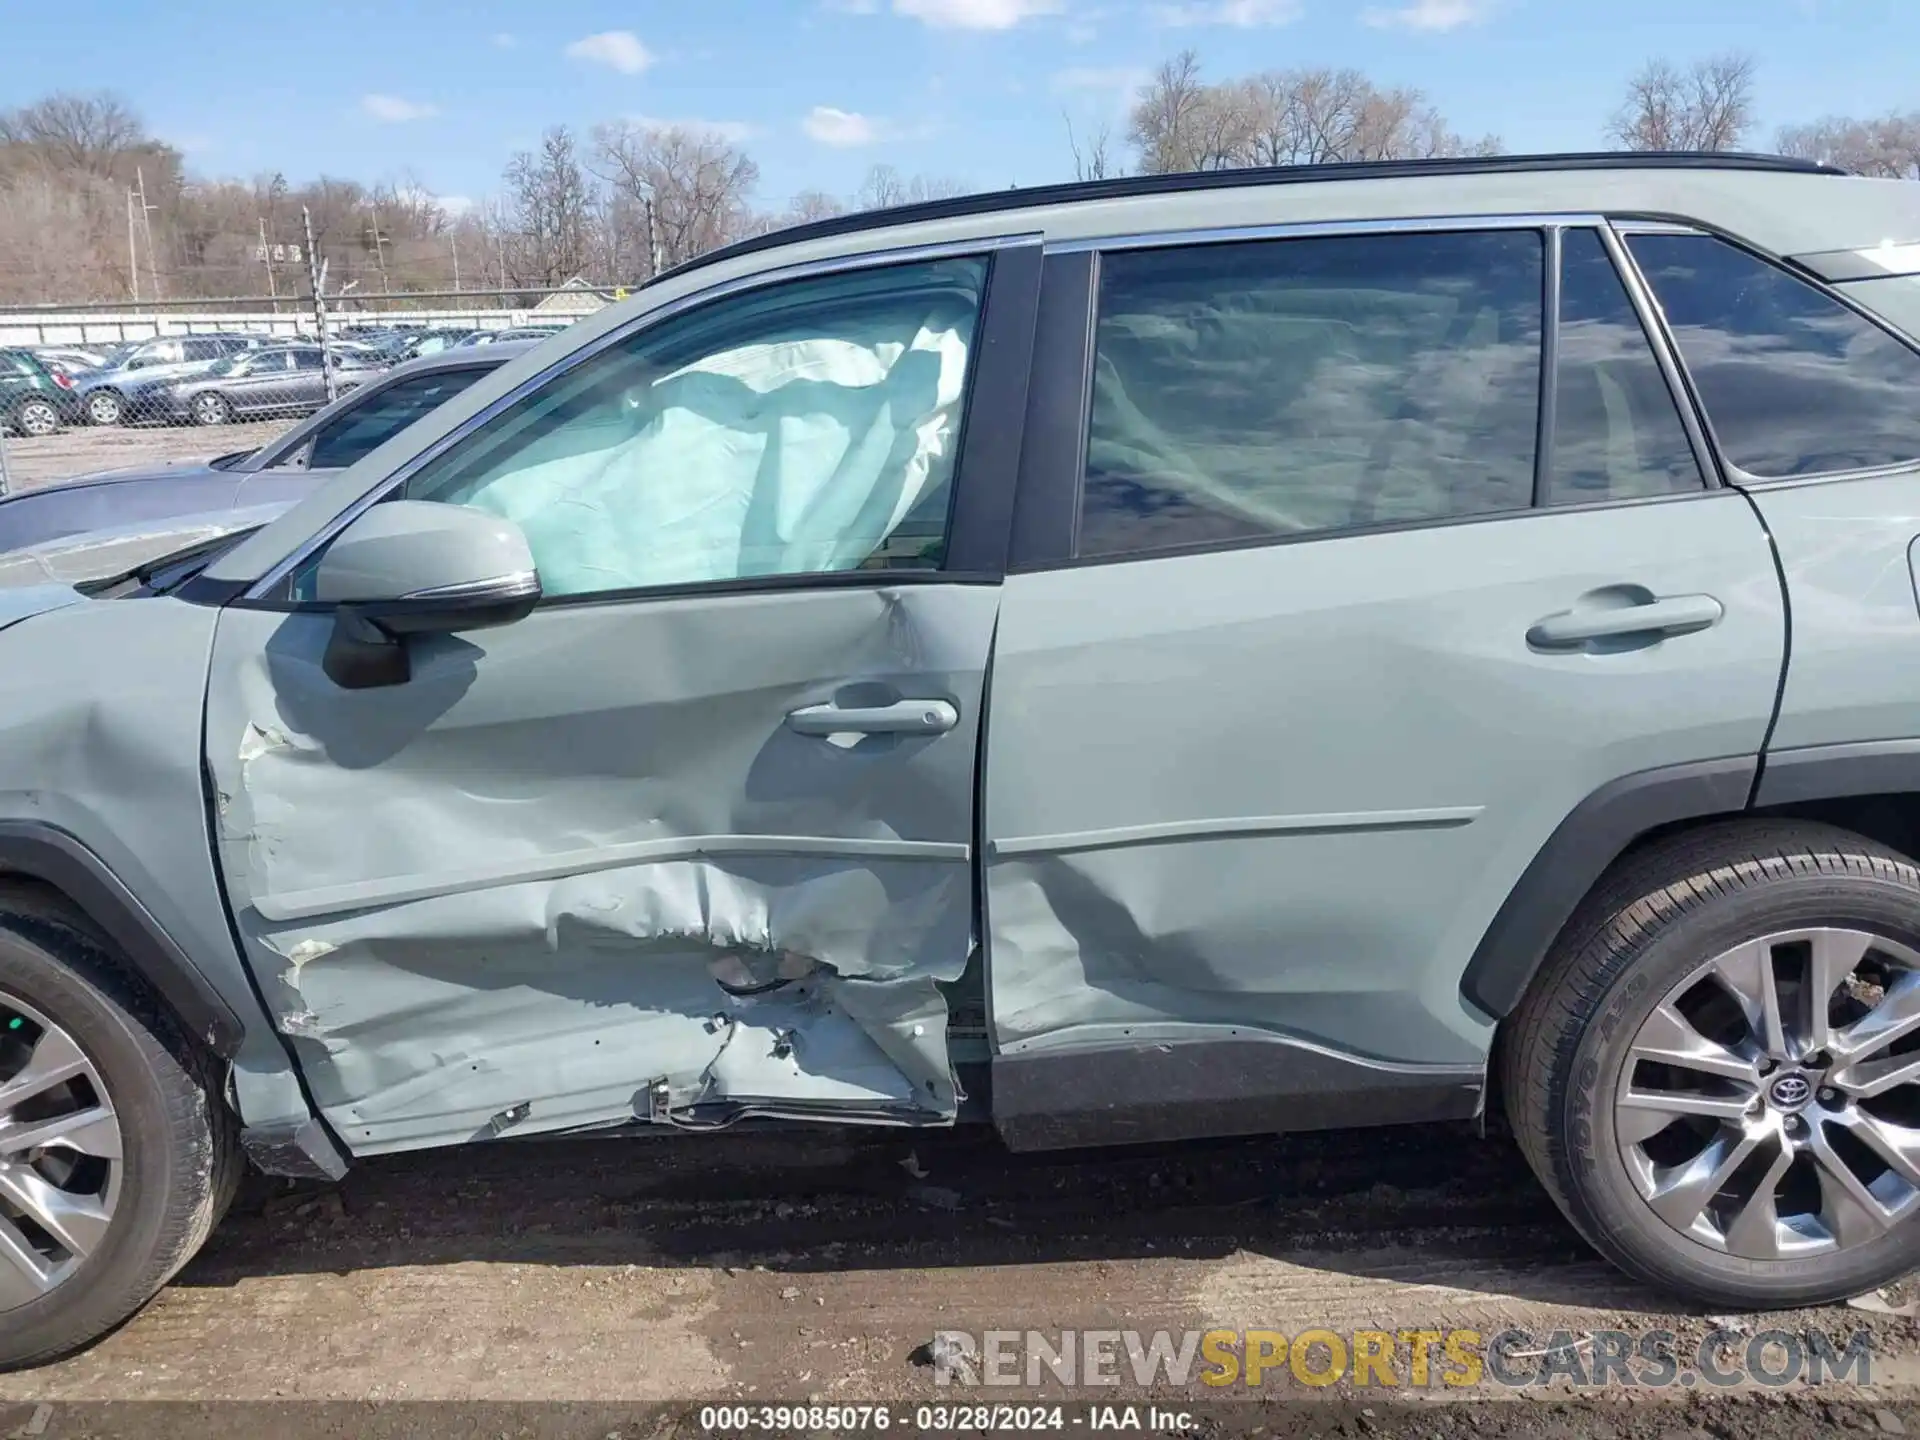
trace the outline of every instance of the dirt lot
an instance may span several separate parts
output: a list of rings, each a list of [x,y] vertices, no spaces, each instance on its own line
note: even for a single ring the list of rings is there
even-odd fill
[[[48,437],[28,438],[12,435],[4,436],[9,482],[14,489],[26,489],[97,470],[204,457],[263,445],[294,422],[273,420],[218,427],[76,427]]]
[[[38,1434],[586,1435],[699,1434],[698,1401],[839,1403],[1048,1396],[1187,1409],[1190,1433],[1772,1437],[1827,1433],[1920,1434],[1920,1334],[1911,1317],[1843,1308],[1774,1317],[1690,1315],[1618,1276],[1581,1247],[1507,1144],[1456,1132],[1387,1131],[1045,1157],[1012,1157],[986,1137],[773,1132],[728,1137],[514,1143],[365,1162],[336,1190],[256,1183],[202,1255],[144,1314],[87,1353],[54,1367],[0,1378],[0,1436],[39,1424]],[[1736,1329],[1873,1333],[1872,1383],[1704,1394],[1699,1386],[1575,1393],[1563,1380],[1543,1390],[1313,1390],[1288,1382],[1277,1393],[1141,1390],[1129,1376],[1117,1390],[959,1391],[934,1385],[927,1348],[937,1330],[1274,1328],[1531,1330],[1674,1329],[1684,1357],[1716,1323]]]

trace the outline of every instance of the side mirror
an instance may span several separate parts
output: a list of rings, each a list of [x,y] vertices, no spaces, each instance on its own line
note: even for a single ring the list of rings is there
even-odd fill
[[[366,688],[403,683],[411,676],[407,637],[469,631],[512,623],[527,617],[541,597],[540,583],[526,538],[514,522],[463,507],[423,501],[390,501],[372,506],[334,538],[314,571],[313,599],[335,605],[335,624],[322,663],[327,675],[344,688]]]

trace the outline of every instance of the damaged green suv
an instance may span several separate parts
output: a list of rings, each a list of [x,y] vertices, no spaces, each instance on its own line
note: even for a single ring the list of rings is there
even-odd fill
[[[337,1178],[355,1157],[459,1142],[763,1119],[908,1127],[990,1122],[1016,1150],[1382,1123],[1508,1121],[1548,1189],[1593,1246],[1643,1280],[1725,1306],[1810,1304],[1868,1289],[1920,1263],[1920,620],[1910,554],[1920,523],[1920,188],[1759,157],[1571,156],[1152,177],[965,198],[804,226],[712,254],[503,366],[247,537],[94,585],[0,593],[0,1361],[31,1364],[89,1340],[141,1305],[204,1240],[244,1167]]]

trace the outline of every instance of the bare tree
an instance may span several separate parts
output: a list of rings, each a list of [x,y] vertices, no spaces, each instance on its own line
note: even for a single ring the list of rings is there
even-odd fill
[[[1853,173],[1884,178],[1920,179],[1920,112],[1894,113],[1868,121],[1832,116],[1807,124],[1783,128],[1778,134],[1775,147],[1781,154],[1832,164]]]
[[[504,238],[505,265],[511,284],[555,288],[580,275],[588,261],[588,226],[591,204],[587,178],[578,160],[576,142],[568,127],[558,126],[545,132],[538,152],[517,152],[502,174],[507,190],[508,232]]]
[[[62,92],[0,114],[0,146],[15,149],[56,171],[85,172],[108,178],[122,178],[117,162],[130,151],[154,146],[136,115],[123,101],[108,93],[85,95]]]
[[[1755,64],[1751,56],[1730,53],[1701,60],[1682,70],[1663,58],[1649,61],[1630,81],[1626,98],[1610,123],[1610,135],[1626,149],[1640,151],[1722,151],[1737,147],[1752,125]]]
[[[1147,85],[1142,88],[1129,113],[1128,139],[1138,155],[1139,167],[1143,173],[1160,174],[1199,169],[1201,119],[1209,87],[1202,81],[1197,53],[1188,48],[1160,65]]]
[[[1123,169],[1112,154],[1112,126],[1103,120],[1089,131],[1084,140],[1075,133],[1071,117],[1065,117],[1069,147],[1072,154],[1076,178],[1085,181],[1106,179],[1123,173]]]
[[[796,224],[832,218],[845,213],[847,207],[840,199],[823,191],[807,190],[793,196],[780,223],[785,224]]]
[[[661,126],[625,121],[596,127],[593,138],[594,168],[625,204],[618,213],[641,229],[634,251],[648,258],[645,275],[677,265],[742,236],[752,228],[751,196],[760,176],[757,165],[743,152],[713,131],[683,126]]]
[[[965,185],[955,180],[918,174],[907,176],[891,165],[877,164],[869,169],[853,202],[855,210],[874,210],[956,196],[965,192]]]
[[[1498,137],[1469,140],[1456,133],[1420,90],[1403,88],[1383,91],[1357,70],[1320,68],[1271,71],[1216,85],[1199,84],[1192,52],[1184,52],[1161,69],[1133,108],[1131,134],[1145,172],[1330,163],[1500,152]]]

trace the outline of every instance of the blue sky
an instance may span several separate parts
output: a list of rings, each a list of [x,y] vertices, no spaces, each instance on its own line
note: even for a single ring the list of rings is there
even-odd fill
[[[618,117],[710,122],[741,138],[762,167],[761,203],[773,208],[802,188],[849,193],[876,161],[986,187],[1070,178],[1064,111],[1082,123],[1120,114],[1128,84],[1167,55],[1191,45],[1211,78],[1293,65],[1358,66],[1382,84],[1420,86],[1462,132],[1500,134],[1510,150],[1597,147],[1629,74],[1655,53],[1683,60],[1735,48],[1757,58],[1761,133],[1821,115],[1920,108],[1920,4],[1912,0],[1102,0],[375,0],[334,0],[316,7],[245,0],[130,0],[80,7],[37,0],[0,0],[0,107],[61,88],[118,90],[199,174],[245,176],[278,167],[298,181],[324,172],[369,181],[410,180],[441,196],[476,198],[494,191],[503,162],[555,122],[580,128]]]

